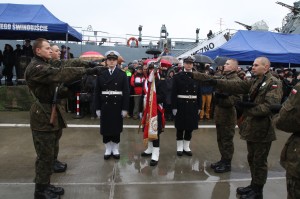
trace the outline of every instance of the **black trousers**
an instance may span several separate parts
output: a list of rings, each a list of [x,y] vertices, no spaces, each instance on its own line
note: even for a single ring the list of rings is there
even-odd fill
[[[192,137],[192,131],[194,130],[181,130],[177,129],[176,138],[177,136],[176,140],[183,140],[190,141]]]
[[[120,141],[120,133],[119,135],[111,136],[103,136],[103,143],[105,144],[111,141],[115,143],[119,143]]]

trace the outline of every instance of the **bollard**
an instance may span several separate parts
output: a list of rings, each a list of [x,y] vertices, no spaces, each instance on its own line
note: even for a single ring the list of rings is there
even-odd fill
[[[75,119],[80,119],[84,117],[80,114],[80,94],[78,91],[76,94],[76,115],[72,117]]]

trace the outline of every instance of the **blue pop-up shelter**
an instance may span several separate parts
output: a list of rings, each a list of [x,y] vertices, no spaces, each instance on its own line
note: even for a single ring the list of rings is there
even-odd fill
[[[234,58],[242,62],[253,62],[257,57],[261,56],[265,56],[270,59],[271,62],[279,63],[296,64],[300,64],[300,34],[285,34],[263,31],[252,31],[240,30],[227,42],[218,48],[202,53],[214,59],[218,56],[222,56],[227,57]]]
[[[35,39],[41,37],[50,40],[77,41],[82,41],[82,35],[77,31],[66,23],[61,21],[52,14],[45,6],[41,5],[19,4],[12,4],[2,3],[0,6],[0,39],[14,40],[23,39]]]

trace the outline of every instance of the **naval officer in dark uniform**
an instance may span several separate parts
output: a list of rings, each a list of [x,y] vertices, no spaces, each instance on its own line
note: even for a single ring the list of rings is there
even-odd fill
[[[192,136],[192,131],[198,128],[198,118],[200,111],[202,103],[202,99],[198,81],[192,79],[192,74],[193,64],[196,59],[192,56],[188,56],[183,58],[184,70],[176,75],[175,75],[173,80],[172,97],[172,110],[175,117],[175,127],[177,130],[176,136],[177,144],[177,155],[181,157],[183,153],[189,156],[193,156],[190,147],[189,147]]]
[[[105,149],[104,159],[107,160],[112,156],[116,159],[119,159],[120,157],[119,149],[120,135],[123,129],[123,119],[127,114],[129,106],[129,85],[126,73],[117,67],[117,62],[120,55],[117,51],[109,51],[105,53],[106,59],[106,63],[108,70],[103,72],[103,74],[97,78],[95,88],[95,104],[97,116],[100,117],[100,132],[103,136],[103,142],[105,145]]]

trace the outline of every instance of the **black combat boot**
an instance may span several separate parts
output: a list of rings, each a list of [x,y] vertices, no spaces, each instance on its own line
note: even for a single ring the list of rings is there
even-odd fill
[[[252,190],[252,185],[248,185],[247,187],[238,187],[236,191],[238,193],[236,194],[243,195],[244,195],[248,193]]]
[[[56,174],[57,173],[65,172],[67,168],[67,164],[65,163],[63,163],[57,160],[55,160],[53,166],[53,170]]]
[[[252,190],[247,193],[248,194],[241,195],[240,199],[263,199],[263,194],[262,189],[263,191],[263,186],[259,185],[252,185]]]
[[[213,163],[209,166],[213,169],[214,169],[220,165],[221,165],[222,161],[221,159],[220,161]]]
[[[48,184],[36,184],[35,186],[34,199],[60,199],[60,196],[54,193],[48,189]]]
[[[57,195],[64,195],[64,189],[62,187],[58,187],[50,184],[49,183],[47,189],[51,191],[51,192],[56,194]]]
[[[217,173],[223,173],[231,171],[231,161],[229,160],[225,160],[221,161],[221,165],[220,163],[217,167],[215,167],[214,171]]]

